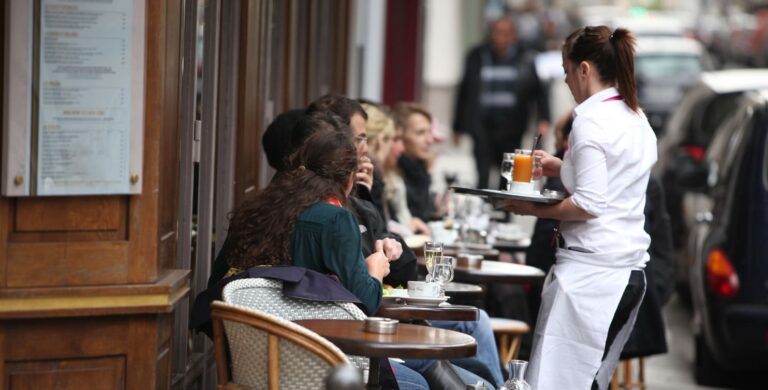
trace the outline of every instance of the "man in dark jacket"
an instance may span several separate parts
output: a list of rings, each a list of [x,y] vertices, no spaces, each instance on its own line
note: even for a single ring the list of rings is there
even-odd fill
[[[520,147],[522,136],[528,124],[530,113],[535,103],[538,115],[537,131],[545,135],[549,126],[549,110],[547,93],[537,75],[532,56],[525,52],[517,40],[516,29],[513,20],[506,18],[501,18],[491,23],[489,41],[473,49],[466,57],[464,73],[458,92],[453,127],[456,134],[462,133],[471,135],[474,141],[474,156],[476,161],[478,177],[478,188],[488,188],[490,167],[499,167],[504,152],[511,152]]]

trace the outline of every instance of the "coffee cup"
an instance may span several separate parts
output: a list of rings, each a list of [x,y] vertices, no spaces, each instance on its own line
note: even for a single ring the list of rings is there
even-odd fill
[[[421,281],[408,281],[408,293],[410,297],[425,297],[429,298],[438,296],[440,291],[437,283]]]

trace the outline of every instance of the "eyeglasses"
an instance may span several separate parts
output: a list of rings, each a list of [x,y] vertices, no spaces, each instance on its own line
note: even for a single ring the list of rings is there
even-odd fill
[[[367,143],[367,135],[364,134],[360,135],[354,136],[354,140],[353,138],[355,144],[360,144]]]

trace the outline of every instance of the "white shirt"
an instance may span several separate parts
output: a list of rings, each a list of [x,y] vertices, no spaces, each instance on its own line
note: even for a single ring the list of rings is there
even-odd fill
[[[568,259],[606,267],[631,268],[643,267],[649,259],[647,251],[651,239],[644,229],[644,211],[646,190],[651,168],[657,159],[656,137],[644,114],[632,111],[623,101],[616,98],[619,94],[615,88],[608,88],[593,95],[575,108],[573,128],[568,140],[569,148],[564,157],[561,169],[561,178],[575,205],[596,218],[585,221],[561,223],[561,232],[567,248],[578,247],[593,253],[583,253],[561,248],[558,252],[558,261]]]

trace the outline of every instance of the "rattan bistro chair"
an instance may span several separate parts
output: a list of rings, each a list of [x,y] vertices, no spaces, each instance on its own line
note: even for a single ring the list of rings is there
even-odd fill
[[[362,320],[368,317],[355,304],[347,302],[328,302],[312,301],[288,297],[283,294],[283,285],[281,281],[263,278],[246,278],[233,281],[227,284],[222,291],[222,301],[237,306],[261,311],[286,320],[293,321],[313,319],[339,319]],[[363,377],[368,379],[369,358],[357,356],[347,356],[353,365],[363,371]]]
[[[317,334],[299,325],[259,311],[238,307],[216,300],[212,305],[214,343],[219,389],[267,389],[272,390],[283,389],[287,390],[294,389],[298,390],[323,388],[326,375],[331,367],[349,362],[345,355],[334,345]],[[232,378],[230,383],[229,368],[231,368]]]

